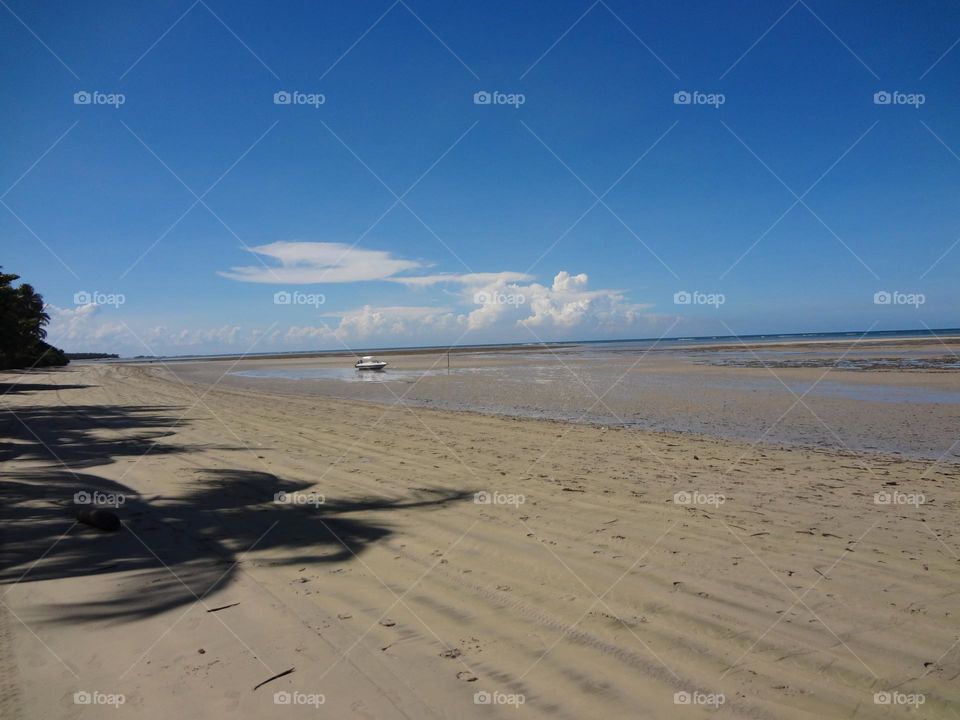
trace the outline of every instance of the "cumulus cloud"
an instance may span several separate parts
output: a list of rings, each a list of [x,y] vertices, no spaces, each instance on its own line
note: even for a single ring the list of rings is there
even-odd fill
[[[209,328],[190,329],[140,325],[128,317],[129,327],[114,310],[91,305],[69,308],[51,307],[50,341],[70,351],[100,351],[126,354],[174,354],[323,349],[339,349],[343,347],[425,345],[452,343],[482,343],[595,339],[651,333],[671,319],[651,314],[649,305],[633,303],[620,289],[591,289],[589,275],[560,270],[549,284],[536,283],[530,274],[518,272],[448,273],[419,276],[393,276],[398,273],[422,266],[378,251],[357,250],[335,243],[276,243],[256,249],[281,261],[280,271],[285,282],[316,281],[322,273],[330,273],[339,282],[378,278],[421,290],[442,285],[446,305],[365,305],[353,309],[317,315],[301,308],[300,324],[281,325],[274,329],[230,324]],[[268,282],[264,270],[234,268],[246,282]]]
[[[365,306],[342,313],[328,314],[329,322],[314,326],[293,326],[276,336],[286,344],[304,347],[314,343],[328,343],[330,347],[353,346],[358,343],[402,345],[485,342],[508,342],[608,337],[646,331],[669,319],[649,313],[650,305],[632,303],[619,290],[589,289],[589,275],[560,271],[550,285],[510,281],[523,273],[479,273],[458,282],[457,307],[413,306]]]
[[[463,300],[476,306],[467,316],[468,326],[472,329],[512,326],[528,328],[528,333],[535,334],[549,331],[552,336],[578,331],[593,335],[598,331],[611,332],[626,332],[640,321],[648,319],[644,311],[651,306],[630,303],[621,291],[606,289],[589,290],[589,276],[584,273],[573,275],[566,271],[559,271],[550,286],[534,283],[511,282],[498,278],[484,285],[465,288]]]
[[[427,267],[421,262],[394,257],[390,252],[360,248],[341,243],[319,242],[297,242],[279,241],[251,248],[252,252],[268,259],[257,265],[232,267],[229,271],[219,271],[220,276],[243,282],[287,284],[343,283],[389,279],[399,273]]]
[[[529,287],[530,297],[530,314],[521,320],[521,324],[529,328],[551,328],[565,330],[581,327],[588,324],[594,329],[613,330],[619,328],[625,329],[634,326],[651,306],[630,303],[622,292],[617,290],[587,290],[589,279],[585,272],[574,276],[563,270],[556,275],[550,288],[534,284]]]

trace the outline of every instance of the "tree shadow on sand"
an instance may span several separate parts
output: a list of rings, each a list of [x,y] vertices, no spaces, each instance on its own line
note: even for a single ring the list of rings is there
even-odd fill
[[[421,490],[406,500],[328,497],[320,504],[309,483],[284,480],[270,473],[239,469],[197,470],[193,476],[181,476],[182,491],[172,495],[141,495],[131,487],[79,469],[105,465],[121,457],[192,452],[192,448],[166,442],[179,415],[173,407],[82,406],[53,408],[36,406],[14,409],[28,427],[0,411],[0,455],[5,460],[45,460],[46,464],[4,473],[0,478],[3,522],[0,526],[0,584],[97,576],[97,591],[84,584],[85,597],[95,596],[97,600],[69,601],[39,608],[48,624],[136,620],[189,604],[229,585],[247,560],[246,552],[267,554],[272,565],[304,565],[347,562],[393,533],[387,525],[370,520],[370,512],[418,508],[427,511],[468,498],[472,491]],[[114,503],[125,527],[111,534],[75,522],[76,512],[88,498],[101,503]],[[37,436],[69,467],[53,462]],[[276,500],[279,493],[286,493],[286,502]]]
[[[153,455],[185,452],[189,447],[161,442],[175,434],[170,428],[178,423],[180,407],[76,405],[72,406],[37,406],[0,408],[0,462],[19,460],[54,461],[63,468],[60,462],[72,469],[77,469],[108,464],[120,457],[139,457],[148,452]]]
[[[42,370],[38,369],[22,370],[5,370],[0,375],[0,398],[20,394],[62,390],[81,389],[91,387],[91,385],[39,382],[28,382],[26,378],[42,380],[47,376],[55,375],[58,379],[75,371],[63,368],[53,370]]]

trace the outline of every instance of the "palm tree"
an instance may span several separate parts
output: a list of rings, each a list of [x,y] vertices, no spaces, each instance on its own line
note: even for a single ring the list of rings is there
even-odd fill
[[[0,369],[57,365],[67,364],[68,360],[62,351],[45,343],[46,331],[45,327],[50,320],[42,296],[27,282],[14,288],[13,283],[19,279],[19,275],[0,272]]]

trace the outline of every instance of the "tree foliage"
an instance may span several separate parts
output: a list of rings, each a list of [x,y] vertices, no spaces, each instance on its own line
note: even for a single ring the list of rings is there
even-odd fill
[[[53,347],[45,342],[46,332],[45,327],[50,319],[45,309],[43,298],[27,282],[14,287],[14,282],[20,279],[18,275],[0,272],[0,369],[43,367],[65,365],[69,362],[62,350]]]

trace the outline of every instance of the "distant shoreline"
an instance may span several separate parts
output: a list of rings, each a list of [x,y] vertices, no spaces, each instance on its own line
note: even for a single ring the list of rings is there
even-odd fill
[[[491,345],[421,348],[399,348],[376,350],[348,351],[350,350],[289,352],[283,353],[206,355],[200,356],[167,356],[128,358],[106,361],[115,364],[135,364],[165,362],[199,362],[243,359],[258,360],[330,358],[357,358],[365,354],[370,354],[387,357],[393,356],[461,354],[466,353],[484,353],[525,351],[551,349],[564,349],[578,346],[580,343],[547,343],[545,344],[513,345]]]
[[[236,354],[142,358],[123,358],[103,361],[99,360],[85,361],[130,364],[139,364],[181,362],[206,362],[230,360],[267,360],[329,358],[354,358],[366,353],[384,357],[481,353],[502,353],[563,350],[578,347],[586,347],[584,343],[571,342],[553,344],[460,346],[449,348],[423,348],[352,351],[328,351],[257,354]],[[650,341],[651,347],[645,347],[639,344],[647,341],[623,341],[639,343],[636,350],[647,352],[705,352],[765,349],[795,349],[811,348],[822,349],[856,347],[864,349],[890,349],[898,346],[917,347],[927,346],[948,348],[952,345],[960,347],[960,336],[941,337],[913,337],[798,339],[794,341],[697,343],[691,342],[663,345],[663,341]]]
[[[379,348],[259,353],[228,353],[205,355],[156,356],[91,360],[97,362],[133,364],[161,362],[195,362],[243,359],[260,359],[264,360],[357,357],[366,354],[387,356],[410,355],[433,355],[475,353],[502,353],[568,349],[576,347],[599,348],[610,346],[612,351],[623,351],[617,345],[633,345],[645,351],[711,351],[733,349],[823,347],[835,346],[886,347],[893,345],[915,346],[960,343],[960,328],[942,328],[929,331],[874,331],[834,333],[805,333],[777,335],[773,334],[717,337],[647,338],[616,340],[597,340],[510,344],[484,344],[447,347],[443,346]]]

